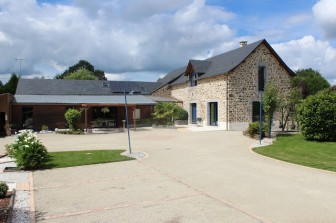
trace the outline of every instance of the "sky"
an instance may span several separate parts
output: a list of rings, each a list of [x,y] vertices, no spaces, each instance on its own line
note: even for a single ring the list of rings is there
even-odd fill
[[[17,73],[26,78],[40,77],[51,78],[83,59],[89,61],[97,69],[104,70],[109,80],[122,80],[155,81],[172,70],[186,65],[190,59],[205,59],[239,47],[239,41],[245,40],[251,43],[265,38],[292,70],[312,68],[318,71],[332,84],[336,84],[336,0],[223,0],[55,0],[0,0],[0,81],[6,83],[11,73]]]

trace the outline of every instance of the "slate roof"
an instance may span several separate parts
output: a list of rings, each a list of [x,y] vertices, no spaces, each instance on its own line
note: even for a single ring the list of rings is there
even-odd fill
[[[193,67],[195,71],[202,74],[197,79],[203,79],[222,74],[226,74],[234,69],[242,63],[260,44],[264,44],[278,60],[281,65],[287,70],[289,74],[294,75],[294,72],[288,67],[274,50],[265,39],[258,41],[236,49],[207,59],[202,61],[200,60],[190,60],[189,62]],[[171,85],[179,84],[187,82],[188,80],[187,76],[184,76],[187,67],[184,67],[177,69],[170,72],[163,78],[159,81],[162,83],[161,87],[162,87],[168,84]]]
[[[150,94],[161,85],[161,83],[155,82],[148,82],[126,81],[114,81],[92,80],[77,80],[35,79],[19,79],[19,81],[16,92],[16,95],[103,95],[122,94],[125,88],[127,93],[132,91],[136,94],[141,94],[146,95]]]
[[[180,101],[174,98],[169,97],[153,96],[145,96],[148,98],[156,102],[178,102]]]
[[[159,80],[159,83],[163,83],[161,84],[164,85],[168,84],[172,82],[182,75],[183,74],[185,73],[187,67],[185,66],[186,67],[182,67],[174,70],[168,73],[166,76]]]
[[[211,64],[213,62],[209,60],[190,60],[189,62],[192,66],[195,72],[197,73],[204,74],[207,70]]]
[[[125,100],[124,95],[97,95],[93,96],[85,95],[15,95],[12,103],[15,104],[72,104],[70,105],[78,104],[88,104],[117,105],[121,105],[125,104]],[[157,103],[146,96],[142,95],[127,95],[127,103],[131,105],[153,105]]]

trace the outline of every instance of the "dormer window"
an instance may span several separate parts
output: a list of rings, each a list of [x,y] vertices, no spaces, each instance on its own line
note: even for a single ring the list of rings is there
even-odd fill
[[[104,88],[108,88],[109,87],[109,83],[105,82],[103,83],[102,84],[103,89]]]
[[[198,86],[197,85],[197,73],[193,72],[189,77],[189,83],[190,87]]]

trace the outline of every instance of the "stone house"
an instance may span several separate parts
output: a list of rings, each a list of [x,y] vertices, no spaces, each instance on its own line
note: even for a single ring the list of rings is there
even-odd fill
[[[204,126],[217,126],[227,130],[245,130],[250,122],[259,120],[260,94],[264,89],[265,84],[271,82],[277,86],[279,91],[284,94],[288,93],[290,88],[290,78],[295,74],[284,62],[266,40],[261,40],[247,45],[245,41],[241,42],[241,47],[237,49],[203,60],[190,60],[185,67],[179,68],[170,72],[160,80],[162,84],[152,95],[171,97],[183,102],[182,107],[189,112],[189,123],[194,124],[200,123]],[[280,119],[278,114],[275,119]]]

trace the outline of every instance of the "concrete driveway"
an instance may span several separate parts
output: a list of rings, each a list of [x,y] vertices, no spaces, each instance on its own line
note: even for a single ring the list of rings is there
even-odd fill
[[[159,130],[154,130],[131,132],[133,150],[147,152],[149,157],[143,160],[40,171],[34,172],[34,189],[36,216],[37,222],[164,222],[168,223],[193,222],[336,222],[336,177],[335,173],[298,166],[267,158],[250,152],[249,148],[255,141],[243,136],[241,132],[212,131],[208,132],[192,132],[185,130]],[[89,149],[127,149],[126,133],[117,134],[81,136],[43,135],[40,138],[50,151]]]

